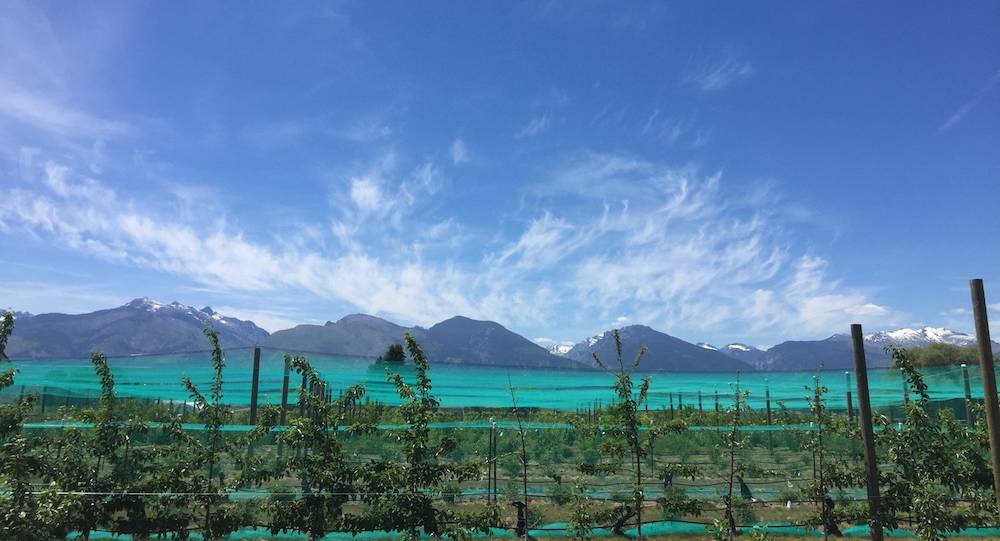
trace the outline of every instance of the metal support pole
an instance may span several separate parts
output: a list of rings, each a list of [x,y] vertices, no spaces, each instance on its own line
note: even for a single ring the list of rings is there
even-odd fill
[[[251,387],[251,395],[249,419],[249,425],[256,425],[257,418],[259,382],[260,370],[260,347],[254,347],[253,354],[252,380]]]
[[[965,407],[965,414],[967,425],[971,426],[973,423],[971,408],[971,403],[972,399],[971,394],[971,388],[967,364],[963,363],[961,365],[962,370],[964,391]]]
[[[877,463],[867,372],[863,332],[860,324],[852,324],[851,328],[853,352],[857,386],[859,414],[861,418],[866,470],[866,482],[869,505],[871,534],[872,541],[883,541],[883,532],[880,517],[880,498]]]
[[[997,387],[992,348],[990,338],[987,308],[982,279],[972,279],[970,284],[971,293],[984,395],[984,403],[991,454],[995,497],[1000,508],[1000,406],[998,402]]]

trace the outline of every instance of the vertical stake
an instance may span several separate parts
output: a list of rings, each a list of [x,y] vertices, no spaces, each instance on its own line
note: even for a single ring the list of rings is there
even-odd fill
[[[908,405],[910,400],[908,383],[902,368],[900,370],[901,381],[904,399],[904,405]],[[905,419],[905,412],[904,417]]]
[[[257,420],[258,398],[259,383],[260,361],[260,347],[255,346],[253,352],[252,382],[251,387],[251,397],[249,419],[249,425],[256,425]]]
[[[674,396],[672,392],[668,394],[670,395],[669,396],[670,416],[672,420],[675,416],[674,400]]]
[[[703,415],[703,409],[702,392],[699,388],[698,395],[698,405],[699,415],[699,419],[700,421]]]
[[[862,425],[862,435],[864,443],[864,453],[866,466],[867,490],[869,505],[871,536],[872,541],[883,541],[883,532],[880,517],[880,499],[877,464],[867,373],[867,369],[862,328],[860,324],[851,324],[851,330],[858,398],[858,407]]]
[[[853,424],[854,418],[854,413],[852,401],[852,393],[850,383],[850,372],[845,370],[846,392],[846,405],[849,422]]]
[[[308,394],[309,390],[307,387],[307,379],[305,375],[302,376],[301,386],[302,392],[299,393],[299,416],[300,418],[305,416],[305,408],[306,400],[304,399],[306,394]]]
[[[963,376],[965,407],[965,414],[967,425],[971,426],[973,422],[971,410],[971,400],[972,402],[970,382],[967,364],[963,362],[961,365]]]
[[[765,396],[766,418],[766,424],[770,427],[772,423],[772,413],[769,389],[769,385],[765,381]],[[769,427],[767,431],[768,446],[769,452],[773,452],[773,434]]]
[[[290,367],[290,358],[286,357],[284,361],[283,381],[282,385],[281,406],[279,424],[284,425],[286,424],[287,416],[288,399],[289,391]]]
[[[972,279],[970,283],[971,294],[972,300],[984,395],[984,402],[991,454],[995,496],[1000,507],[1000,406],[998,402],[997,387],[992,348],[989,332],[988,314],[982,279]]]

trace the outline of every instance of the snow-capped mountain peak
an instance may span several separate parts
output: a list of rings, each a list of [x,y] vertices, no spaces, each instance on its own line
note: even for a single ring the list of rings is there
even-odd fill
[[[575,344],[571,342],[562,342],[554,344],[547,347],[548,351],[553,354],[559,356],[564,356],[573,348]]]
[[[723,349],[727,350],[747,352],[753,351],[754,349],[758,349],[741,343],[733,343],[726,345]]]
[[[865,342],[878,345],[896,344],[906,347],[920,347],[935,343],[944,343],[959,346],[968,346],[975,343],[975,337],[969,334],[938,327],[924,327],[919,329],[905,328],[877,332],[865,336]]]

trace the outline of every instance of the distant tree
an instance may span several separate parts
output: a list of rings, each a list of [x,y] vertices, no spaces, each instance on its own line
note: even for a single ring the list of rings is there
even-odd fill
[[[390,345],[389,345],[386,351],[382,356],[378,357],[378,361],[397,363],[403,363],[405,360],[405,353],[402,345],[395,343]]]
[[[924,347],[908,349],[907,356],[915,367],[927,367],[963,364],[978,364],[978,350],[974,347],[962,347],[945,343],[935,343]],[[894,360],[893,366],[899,368],[900,364]]]

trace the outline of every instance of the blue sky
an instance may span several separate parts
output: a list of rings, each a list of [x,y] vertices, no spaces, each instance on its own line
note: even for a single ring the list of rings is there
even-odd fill
[[[575,340],[617,325],[643,323],[692,341],[766,343],[827,336],[860,321],[871,329],[928,324],[970,330],[968,278],[984,277],[990,302],[1000,304],[1000,136],[1000,41],[995,32],[1000,3],[865,3],[419,2],[254,4],[251,12],[236,4],[141,2],[52,3],[3,1],[0,14],[0,303],[20,310],[78,312],[113,306],[139,295],[215,308],[274,329],[362,312],[425,326],[456,314],[494,320],[541,342]]]

